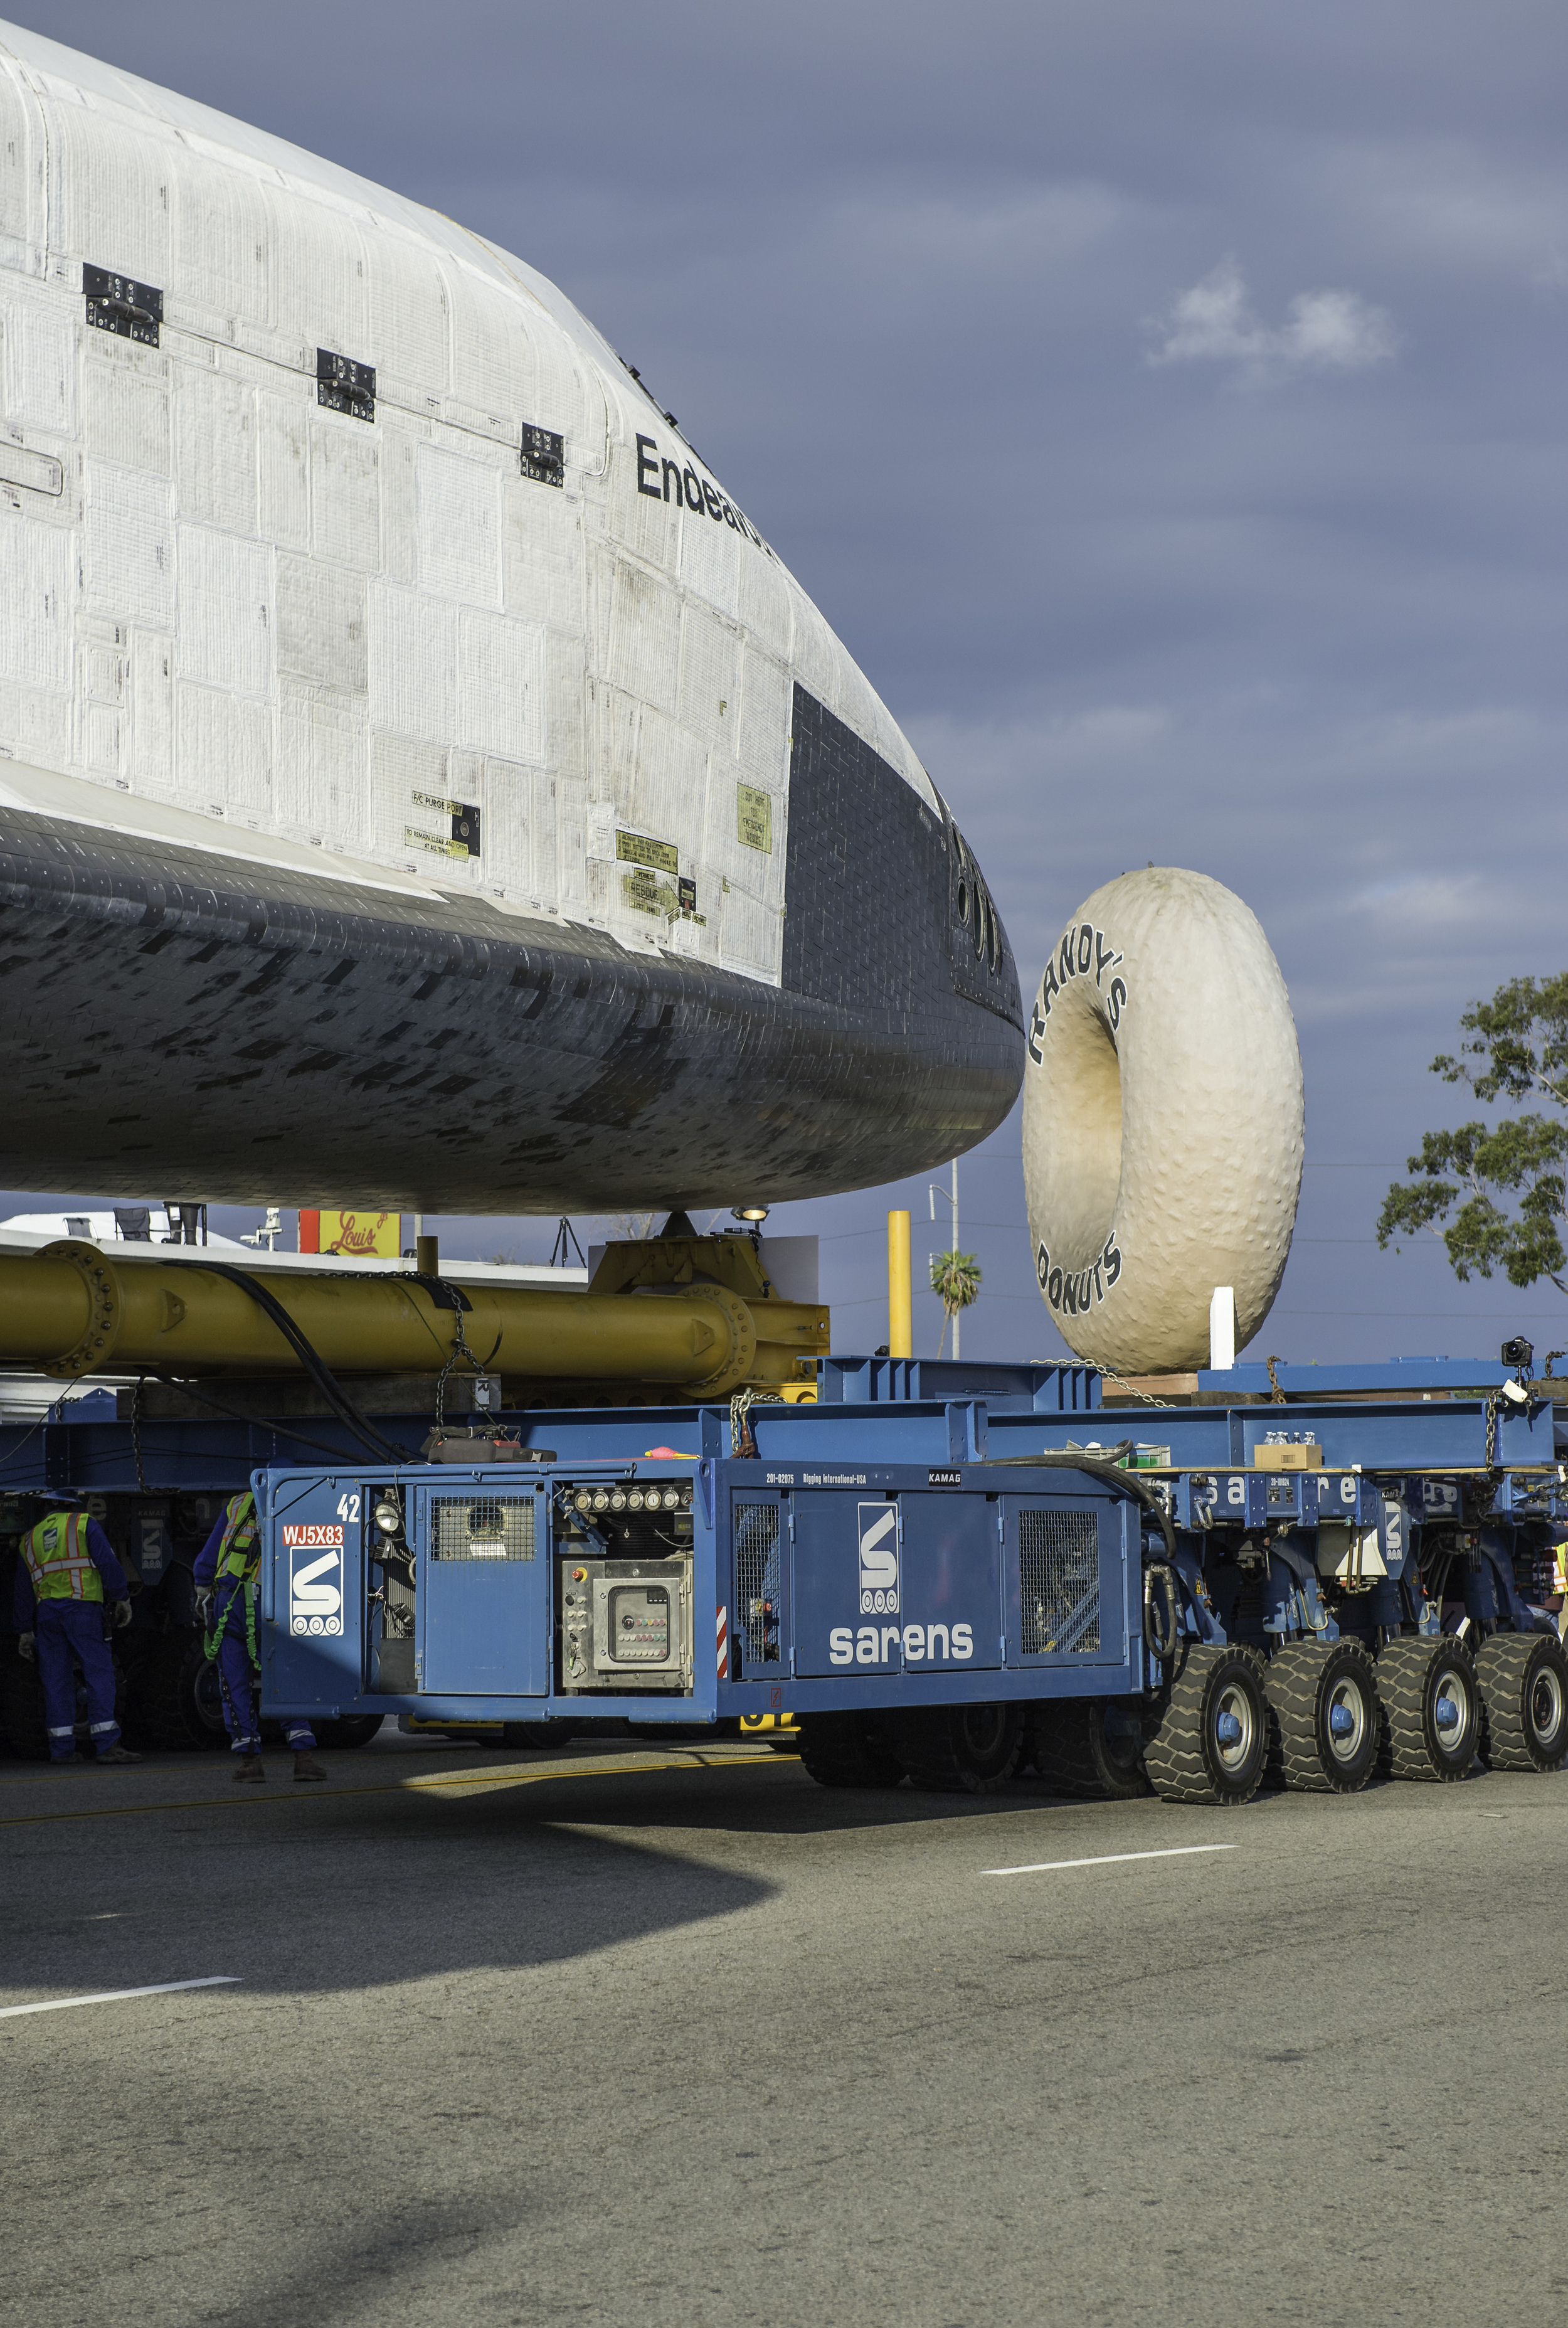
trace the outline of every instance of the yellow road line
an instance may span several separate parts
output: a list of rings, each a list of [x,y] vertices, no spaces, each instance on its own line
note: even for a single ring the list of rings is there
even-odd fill
[[[210,1798],[189,1798],[136,1805],[115,1805],[62,1812],[15,1816],[0,1819],[0,1827],[143,1815],[205,1807],[257,1807],[289,1801],[321,1802],[376,1794],[427,1791],[446,1788],[495,1784],[523,1786],[574,1777],[634,1776],[668,1770],[737,1767],[765,1768],[793,1758],[770,1754],[765,1762],[758,1756],[692,1756],[660,1762],[599,1763],[529,1771],[466,1772],[447,1777],[418,1778],[387,1785],[295,1794],[289,1789],[269,1794],[260,1790]]]

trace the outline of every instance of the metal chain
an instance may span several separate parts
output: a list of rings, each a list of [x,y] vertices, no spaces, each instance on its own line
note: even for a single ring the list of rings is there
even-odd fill
[[[730,1433],[734,1456],[744,1459],[756,1459],[757,1452],[755,1438],[747,1420],[750,1408],[759,1403],[785,1403],[778,1392],[746,1388],[734,1393],[730,1402]]]
[[[499,1347],[502,1338],[499,1334],[488,1359],[483,1366],[466,1342],[464,1309],[454,1308],[454,1336],[452,1350],[437,1378],[436,1394],[436,1422],[437,1436],[445,1431],[445,1398],[446,1384],[460,1358],[465,1360],[472,1375],[476,1378],[482,1376]]]
[[[1275,1368],[1281,1361],[1276,1355],[1270,1355],[1265,1360],[1271,1388],[1272,1403],[1287,1403],[1286,1395],[1279,1382]]]
[[[144,1495],[148,1492],[144,1469],[140,1432],[141,1410],[145,1376],[138,1375],[133,1395],[131,1416],[131,1431],[136,1473],[139,1491]]]
[[[1097,1369],[1103,1380],[1111,1382],[1143,1403],[1156,1408],[1168,1409],[1172,1403],[1146,1392],[1103,1365]]]
[[[1493,1392],[1487,1399],[1485,1412],[1486,1431],[1485,1444],[1485,1466],[1489,1470],[1495,1468],[1498,1416],[1501,1401],[1501,1392]]]

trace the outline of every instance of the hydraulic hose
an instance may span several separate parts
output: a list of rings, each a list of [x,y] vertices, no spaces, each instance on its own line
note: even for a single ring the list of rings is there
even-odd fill
[[[388,1441],[351,1399],[287,1311],[258,1280],[240,1268],[213,1259],[204,1259],[202,1266],[246,1291],[283,1335],[339,1420],[375,1460],[396,1464],[415,1460],[405,1448]]]
[[[1078,1470],[1120,1490],[1131,1499],[1139,1501],[1158,1518],[1169,1560],[1174,1567],[1177,1553],[1174,1528],[1161,1501],[1147,1482],[1099,1454],[1086,1454],[1073,1450],[1048,1450],[1035,1454],[984,1459],[977,1468],[1054,1468]]]

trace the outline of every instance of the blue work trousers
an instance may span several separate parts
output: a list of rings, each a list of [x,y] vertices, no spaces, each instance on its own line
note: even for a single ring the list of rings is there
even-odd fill
[[[249,1757],[261,1753],[260,1726],[257,1709],[259,1676],[250,1661],[246,1634],[243,1596],[235,1595],[235,1603],[225,1627],[218,1658],[221,1694],[226,1726],[234,1753]],[[301,1717],[283,1717],[282,1725],[287,1743],[296,1751],[310,1751],[316,1743],[310,1723]]]
[[[103,1602],[50,1598],[38,1602],[35,1619],[36,1657],[42,1689],[51,1759],[62,1762],[73,1759],[77,1714],[75,1666],[80,1663],[87,1692],[87,1716],[90,1741],[100,1759],[117,1741],[120,1734],[115,1713],[116,1687],[112,1655],[103,1631],[105,1611]]]

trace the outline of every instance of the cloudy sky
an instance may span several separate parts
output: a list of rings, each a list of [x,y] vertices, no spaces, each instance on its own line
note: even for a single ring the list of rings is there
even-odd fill
[[[451,214],[524,255],[562,286],[647,380],[793,568],[913,738],[985,864],[1028,984],[1084,895],[1145,860],[1197,867],[1235,887],[1263,919],[1291,989],[1307,1072],[1309,1169],[1295,1250],[1262,1347],[1298,1358],[1488,1351],[1515,1326],[1568,1343],[1568,1306],[1556,1292],[1454,1282],[1439,1248],[1380,1256],[1372,1237],[1380,1195],[1424,1127],[1460,1119],[1455,1094],[1425,1071],[1467,1002],[1511,976],[1568,967],[1563,934],[1568,159],[1562,138],[1568,17],[1545,1],[996,0],[662,5],[268,0],[266,7],[10,0],[24,23],[305,145]],[[966,1234],[988,1272],[967,1347],[1002,1356],[1060,1349],[1028,1275],[1015,1122],[960,1169]],[[819,1230],[841,1348],[879,1343],[880,1216],[892,1201],[927,1210],[925,1185],[782,1209],[776,1225]],[[530,1224],[447,1225],[447,1250],[543,1253],[549,1233]]]

